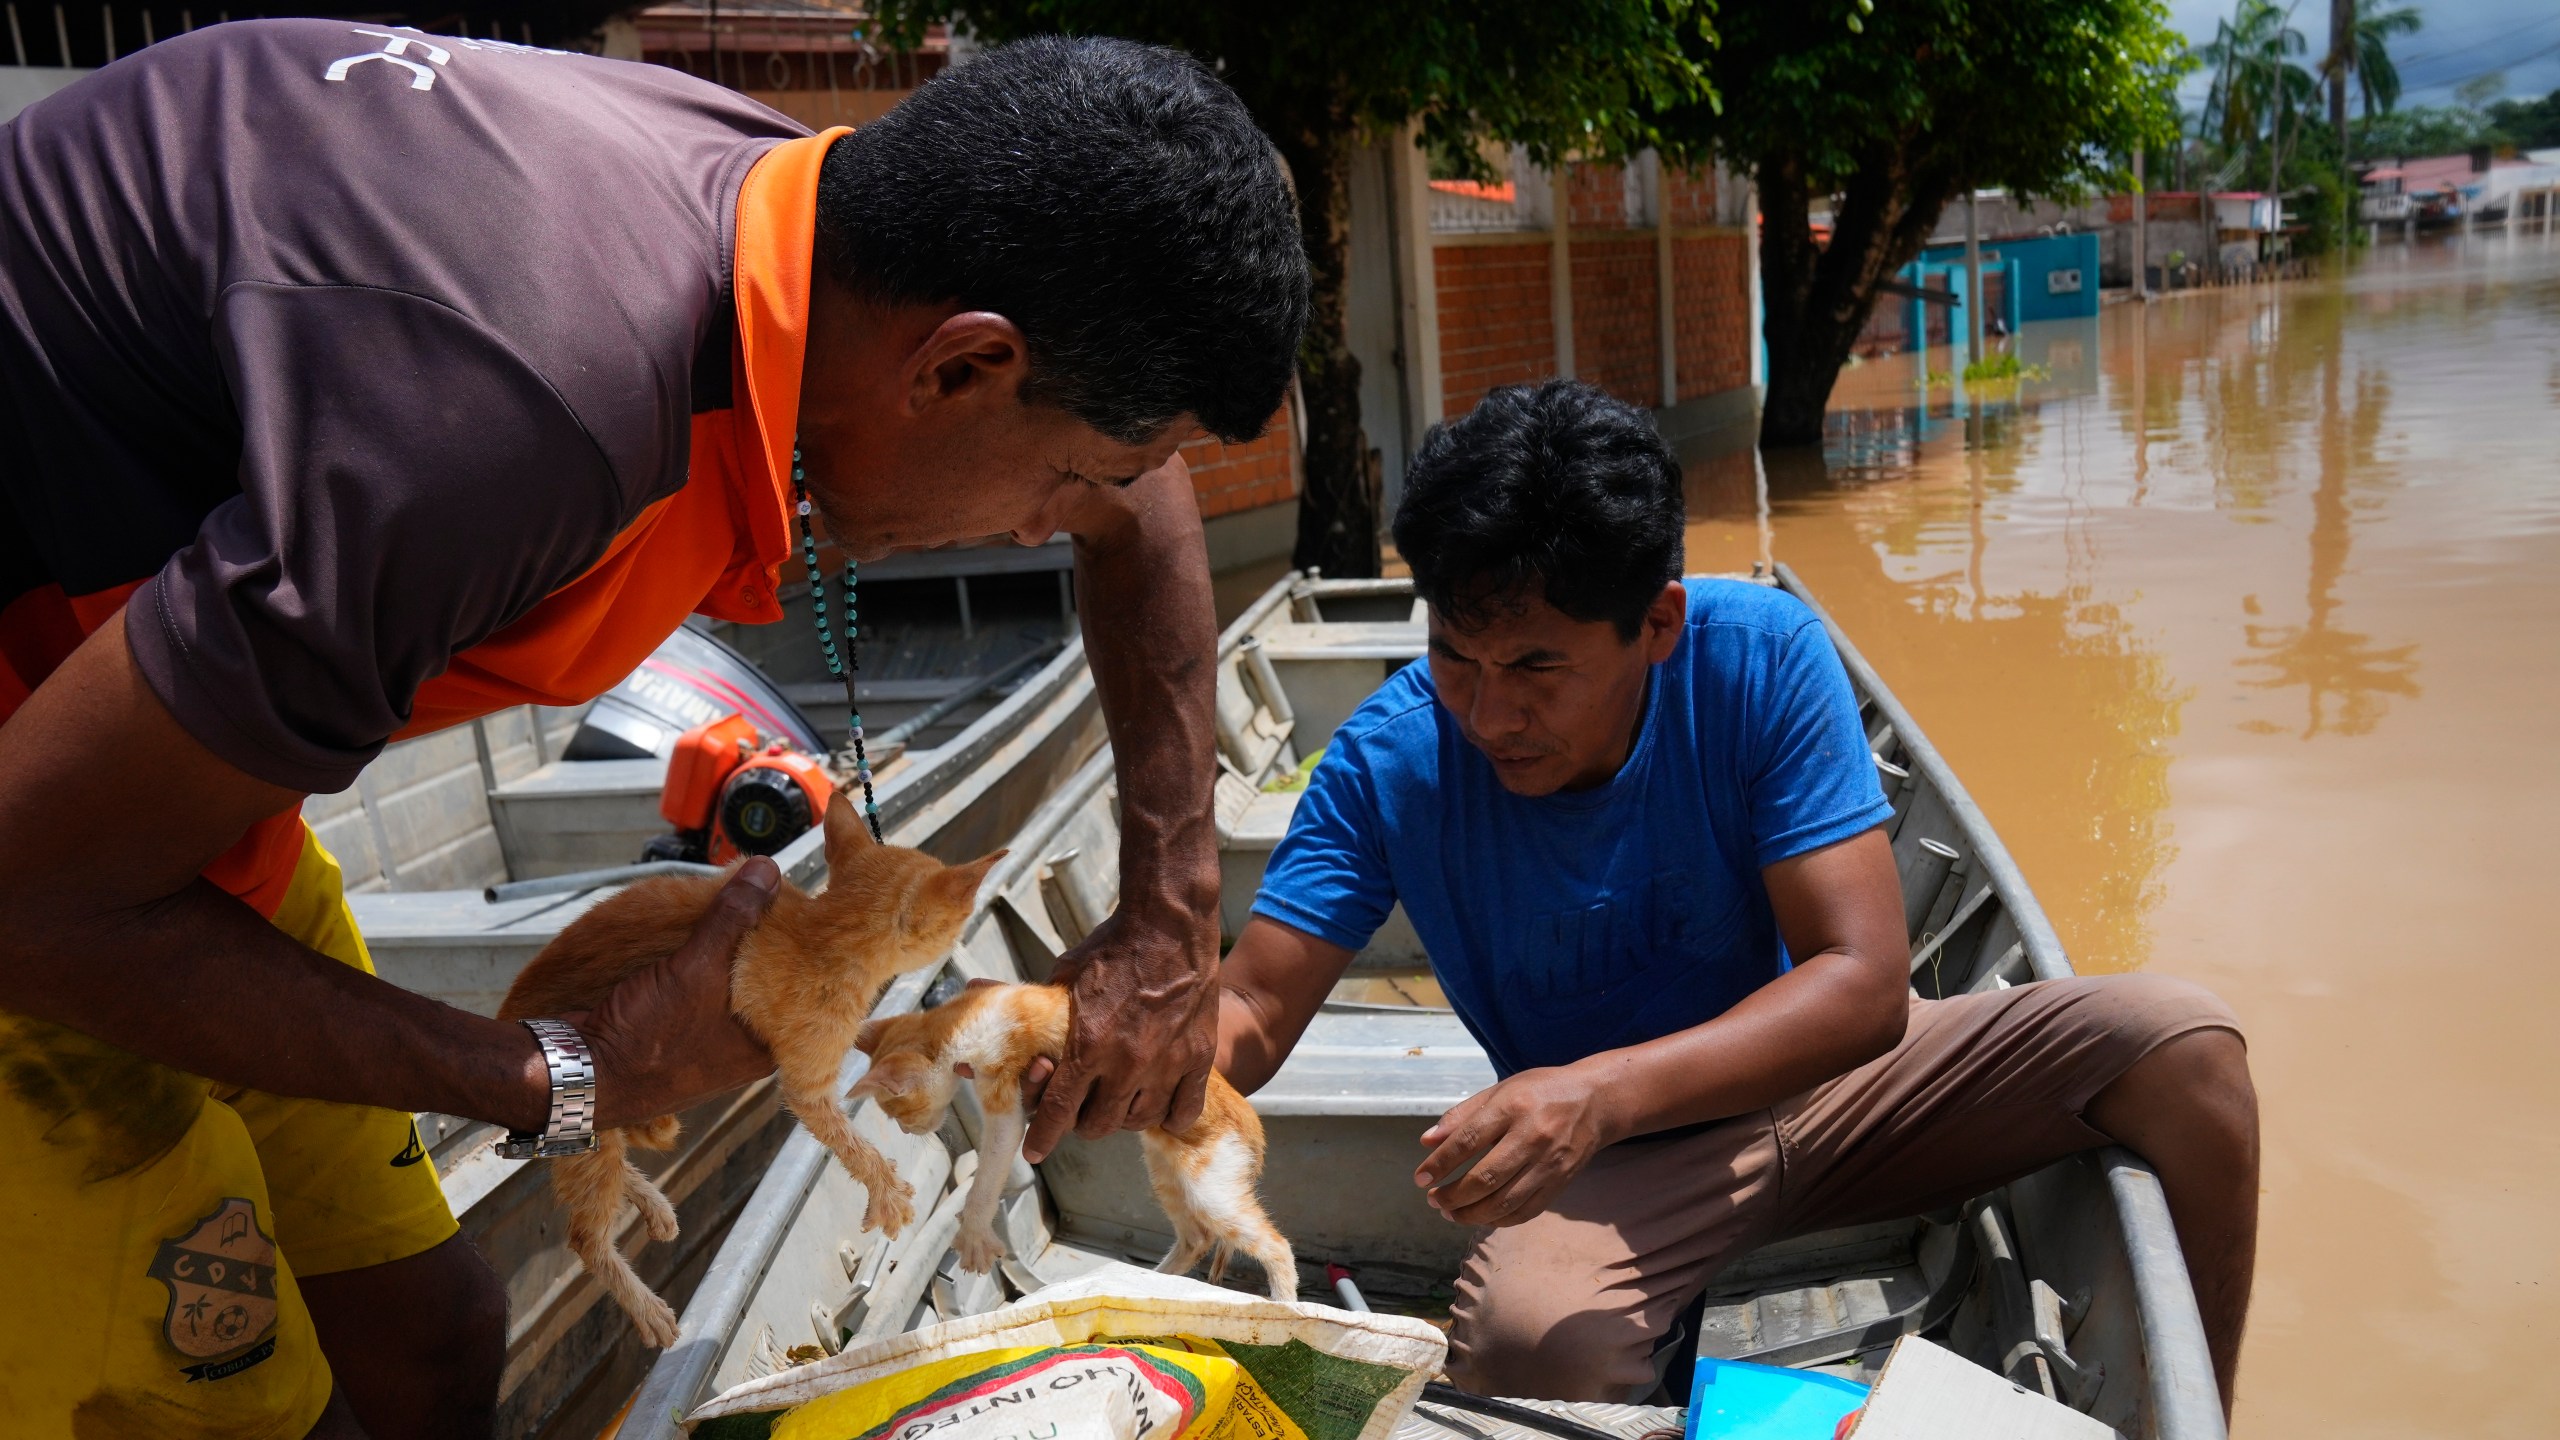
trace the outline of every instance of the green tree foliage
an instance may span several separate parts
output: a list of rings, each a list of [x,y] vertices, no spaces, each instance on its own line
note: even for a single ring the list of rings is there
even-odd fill
[[[1483,139],[1525,144],[1537,160],[1622,153],[1648,141],[1647,116],[1671,105],[1711,99],[1697,55],[1713,51],[1707,13],[1695,0],[1288,0],[970,0],[960,20],[983,39],[1000,41],[1035,33],[1104,34],[1174,46],[1207,61],[1237,91],[1290,167],[1299,194],[1303,237],[1315,278],[1314,307],[1298,370],[1307,440],[1296,561],[1341,576],[1376,575],[1379,565],[1377,494],[1359,413],[1359,366],[1349,349],[1346,326],[1350,156],[1358,139],[1419,118],[1425,139],[1442,155],[1462,159]],[[888,0],[884,20],[909,29],[964,9],[946,0]]]
[[[2560,89],[2538,100],[2500,100],[2489,107],[2486,117],[2488,124],[2509,142],[2524,150],[2560,147]]]
[[[1770,374],[1761,439],[1771,446],[1814,442],[1836,377],[1884,282],[1917,254],[1949,201],[1975,188],[1998,187],[2019,195],[2068,196],[2125,179],[2113,158],[2143,145],[2162,150],[2174,136],[2174,89],[2185,51],[2159,0],[1792,0],[1723,6],[1716,18],[1720,44],[1694,49],[1722,104],[1687,104],[1661,116],[1667,148],[1718,155],[1755,176],[1763,217],[1760,253]],[[1826,244],[1814,236],[1811,211],[1832,196],[1832,231]]]

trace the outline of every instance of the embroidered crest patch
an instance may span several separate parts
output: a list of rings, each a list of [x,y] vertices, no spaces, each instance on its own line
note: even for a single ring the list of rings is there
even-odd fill
[[[276,1249],[258,1225],[254,1203],[231,1196],[182,1236],[162,1242],[147,1272],[171,1291],[163,1335],[175,1350],[195,1363],[180,1367],[190,1382],[220,1379],[247,1369],[272,1356],[279,1309],[276,1294]]]

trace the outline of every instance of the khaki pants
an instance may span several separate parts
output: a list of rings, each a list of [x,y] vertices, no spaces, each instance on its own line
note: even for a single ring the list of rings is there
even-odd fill
[[[1541,1216],[1484,1234],[1464,1265],[1456,1288],[1448,1372],[1474,1393],[1561,1399],[1636,1399],[1653,1385],[1652,1349],[1680,1311],[1732,1261],[1769,1242],[1829,1228],[1907,1216],[1956,1203],[2107,1141],[2080,1118],[2095,1096],[2157,1046],[2191,1030],[2240,1028],[2230,1010],[2204,989],[2166,976],[2133,975],[2051,981],[1940,1001],[1914,1000],[1905,1039],[1890,1053],[1775,1107],[1670,1138],[1633,1140],[1605,1149]]]

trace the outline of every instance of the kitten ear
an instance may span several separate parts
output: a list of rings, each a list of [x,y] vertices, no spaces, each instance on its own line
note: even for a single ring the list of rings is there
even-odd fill
[[[1008,850],[1000,849],[965,864],[947,867],[926,882],[933,898],[943,905],[964,915],[974,908],[978,890],[993,867],[1008,854]]]
[[[877,844],[866,823],[845,791],[838,789],[831,798],[824,817],[825,847],[830,856],[847,855]]]

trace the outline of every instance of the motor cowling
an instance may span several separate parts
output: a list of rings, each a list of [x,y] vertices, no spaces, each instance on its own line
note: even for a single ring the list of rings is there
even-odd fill
[[[759,747],[755,728],[733,713],[692,727],[675,744],[659,808],[676,832],[650,841],[642,858],[702,861],[722,866],[747,856],[775,854],[822,822],[836,787],[820,760],[777,739]]]

